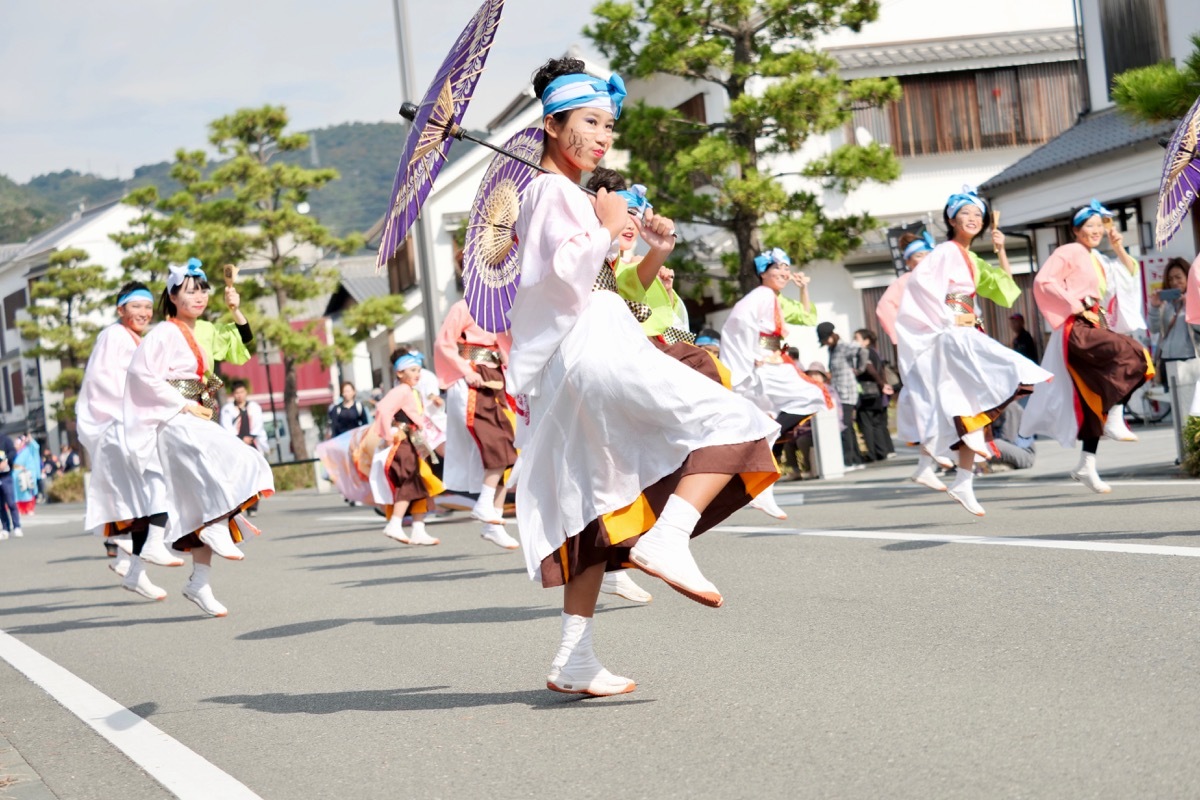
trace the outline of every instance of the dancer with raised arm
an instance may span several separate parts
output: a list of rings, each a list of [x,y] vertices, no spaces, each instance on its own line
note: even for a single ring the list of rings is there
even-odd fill
[[[224,617],[228,612],[212,593],[210,578],[212,553],[234,561],[245,558],[237,545],[247,533],[258,533],[240,512],[274,492],[273,475],[259,450],[247,446],[213,420],[218,410],[216,390],[222,384],[213,372],[214,360],[220,356],[248,357],[245,345],[251,338],[249,326],[241,312],[239,294],[227,284],[224,297],[236,324],[216,326],[201,319],[209,303],[209,283],[198,259],[191,259],[186,266],[171,266],[159,306],[164,321],[145,337],[130,362],[123,407],[126,442],[138,472],[145,475],[156,462],[161,464],[168,500],[179,522],[167,538],[175,550],[191,552],[194,571],[182,594],[211,616]]]
[[[579,188],[583,171],[592,171],[609,150],[625,90],[617,75],[606,81],[585,74],[579,59],[550,60],[534,75],[534,88],[544,107],[545,147],[541,163],[550,173],[536,178],[524,191],[516,227],[520,250],[521,282],[510,313],[513,341],[509,367],[510,390],[528,396],[529,428],[514,472],[520,533],[530,575],[547,587],[565,586],[561,642],[547,678],[547,687],[559,692],[609,695],[632,691],[636,684],[603,668],[592,647],[594,613],[604,571],[634,565],[690,598],[715,608],[724,601],[718,589],[700,572],[689,547],[690,538],[715,525],[779,477],[769,449],[779,427],[747,402],[653,347],[618,295],[592,288],[628,218],[627,200],[600,188],[593,202]],[[665,244],[674,228],[669,220],[647,213],[641,235],[653,246]]]
[[[1112,487],[1100,478],[1096,464],[1099,440],[1107,434],[1121,439],[1121,425],[1109,425],[1109,417],[1118,412],[1133,392],[1156,373],[1148,353],[1135,339],[1111,329],[1110,307],[1119,318],[1119,309],[1134,301],[1122,302],[1118,294],[1115,309],[1103,300],[1114,293],[1110,281],[1119,280],[1098,258],[1094,249],[1105,235],[1103,221],[1105,210],[1097,203],[1078,210],[1074,216],[1077,241],[1057,248],[1039,270],[1034,285],[1034,296],[1041,314],[1054,328],[1041,364],[1055,375],[1054,382],[1037,388],[1025,409],[1020,428],[1020,436],[1046,435],[1068,448],[1081,441],[1080,461],[1070,476],[1096,493],[1109,493]]]
[[[946,493],[976,517],[986,514],[972,491],[975,458],[990,458],[991,423],[1009,403],[1052,375],[983,332],[975,304],[977,294],[1009,308],[1020,292],[1012,278],[1000,231],[992,234],[1002,268],[993,267],[969,250],[971,242],[988,228],[988,204],[971,189],[966,187],[948,199],[942,215],[951,238],[927,255],[906,283],[896,320],[901,377],[906,386],[911,380],[931,390],[927,409],[917,403],[917,434],[922,447],[934,458],[957,454],[957,476]]]
[[[733,390],[745,397],[779,424],[783,434],[787,434],[805,419],[822,409],[834,407],[829,387],[814,380],[785,352],[786,324],[815,325],[816,313],[808,295],[809,277],[801,273],[791,273],[791,259],[783,250],[776,248],[756,256],[754,264],[761,284],[734,305],[721,332],[721,358],[729,370]],[[768,488],[751,502],[752,506],[777,519],[787,519],[787,514],[776,503],[772,488]],[[795,301],[780,294],[790,282],[800,288],[800,301]]]

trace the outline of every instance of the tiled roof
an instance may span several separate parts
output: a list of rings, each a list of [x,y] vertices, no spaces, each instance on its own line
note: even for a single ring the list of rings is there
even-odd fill
[[[1078,59],[1075,30],[1071,27],[1003,34],[828,48],[828,53],[837,60],[840,70],[850,77],[856,77],[856,73],[885,76],[951,71],[982,62],[992,66],[1006,66]]]
[[[979,188],[986,192],[1011,183],[1076,164],[1101,154],[1156,142],[1159,138],[1171,136],[1177,126],[1176,122],[1149,124],[1135,121],[1113,108],[1091,114],[1067,130],[983,183]]]

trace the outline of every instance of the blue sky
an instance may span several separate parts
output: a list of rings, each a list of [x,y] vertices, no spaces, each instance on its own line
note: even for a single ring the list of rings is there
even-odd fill
[[[0,172],[21,183],[36,175],[67,169],[125,178],[138,166],[172,159],[177,147],[204,148],[207,123],[238,108],[269,103],[287,105],[297,131],[354,121],[396,121],[400,99],[392,0],[121,0],[102,4],[77,0],[0,0]],[[500,29],[464,125],[481,128],[521,90],[538,64],[576,43],[588,47],[581,32],[595,0],[507,0]],[[830,38],[830,44],[864,43],[1071,25],[1071,0],[1006,0],[1003,4],[965,6],[950,14],[943,0],[882,0],[881,18],[855,37],[843,30]],[[407,0],[417,85],[422,91],[480,0]]]
[[[203,148],[207,122],[241,107],[270,103],[287,105],[294,129],[310,129],[352,121],[398,121],[399,74],[391,0],[205,0],[121,0],[113,4],[73,1],[0,2],[0,173],[22,183],[35,175],[67,169],[127,178],[137,166],[171,159],[176,147]],[[500,29],[465,123],[480,128],[520,90],[539,63],[585,40],[579,32],[590,16],[589,0],[507,0]],[[423,89],[481,0],[407,0],[417,86]]]

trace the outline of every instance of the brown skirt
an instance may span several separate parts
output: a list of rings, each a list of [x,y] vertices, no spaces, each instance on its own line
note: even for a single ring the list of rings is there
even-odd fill
[[[1073,317],[1067,322],[1069,329],[1065,337],[1066,363],[1075,387],[1076,418],[1079,422],[1078,439],[1102,438],[1108,412],[1112,406],[1125,403],[1133,392],[1155,374],[1149,356],[1143,347],[1130,337]]]
[[[517,455],[514,445],[514,429],[512,419],[506,411],[507,401],[503,389],[496,390],[482,387],[474,388],[468,387],[467,410],[467,426],[479,449],[484,470],[508,469],[515,463]],[[476,363],[475,368],[483,381],[504,383],[504,375],[498,367]]]
[[[723,380],[714,357],[708,352],[693,344],[682,342],[667,344],[658,337],[650,337],[650,342],[663,353],[729,389],[729,384]]]
[[[638,501],[630,507],[594,520],[556,551],[541,561],[542,586],[547,588],[564,585],[575,575],[598,563],[604,563],[607,572],[629,567],[629,551],[644,532],[648,531],[682,478],[687,475],[710,473],[733,475],[729,482],[703,512],[692,536],[697,536],[725,520],[778,478],[779,472],[766,439],[751,442],[702,448],[691,453],[677,470],[644,490]],[[629,527],[631,514],[639,514],[636,536],[617,536],[616,527]]]
[[[420,459],[415,447],[407,438],[402,438],[398,444],[393,446],[387,465],[386,472],[387,480],[394,493],[394,497],[397,502],[409,502],[426,499],[430,496],[420,472]]]
[[[985,411],[980,414],[969,417],[954,417],[955,428],[960,440],[951,445],[951,450],[957,451],[962,445],[961,437],[983,428],[985,441],[990,443],[994,440],[993,429],[993,422],[1000,417],[1006,407],[1014,401],[1031,394],[1033,390],[1033,386],[1026,384],[1020,384],[1016,392],[997,407]],[[993,451],[991,455],[995,456],[999,454]]]

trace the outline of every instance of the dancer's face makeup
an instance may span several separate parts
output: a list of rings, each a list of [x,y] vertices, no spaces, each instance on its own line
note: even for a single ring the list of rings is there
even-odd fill
[[[140,334],[144,333],[148,327],[153,317],[153,303],[149,300],[139,298],[128,301],[118,308],[118,315],[123,324],[134,332]]]
[[[552,144],[572,166],[584,172],[592,172],[612,146],[615,119],[610,112],[593,108],[582,108],[570,111],[564,123],[560,124],[551,116],[547,116],[544,121],[546,133]]]
[[[957,214],[952,221],[953,226],[958,234],[968,236],[973,239],[983,230],[983,212],[976,206],[972,204],[966,204]]]

